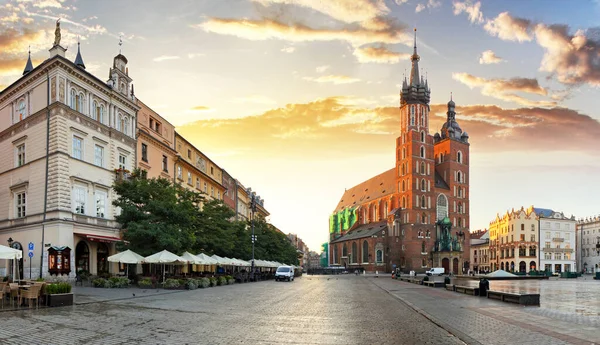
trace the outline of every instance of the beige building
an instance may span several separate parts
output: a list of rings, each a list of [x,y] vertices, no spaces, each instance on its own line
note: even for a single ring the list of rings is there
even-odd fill
[[[208,200],[223,200],[225,188],[222,184],[222,169],[196,148],[184,138],[175,131],[175,137],[176,151],[178,155],[174,165],[175,173],[175,181],[192,190],[203,193]]]
[[[503,216],[497,215],[495,220],[491,221],[489,226],[490,250],[490,264],[492,272],[499,269],[511,272],[526,272],[539,269],[538,243],[539,239],[538,237],[539,231],[538,217],[533,207],[526,209],[522,207],[520,210],[516,210],[507,211]]]
[[[485,230],[479,230],[471,233],[470,246],[470,268],[471,272],[480,273],[487,272],[491,271],[490,263],[489,242],[490,242],[489,235],[489,231]]]
[[[50,58],[34,68],[28,60],[23,76],[0,92],[0,150],[6,158],[0,164],[0,243],[11,242],[12,246],[24,250],[23,260],[19,263],[19,275],[33,278],[52,274],[74,276],[78,270],[87,270],[94,274],[108,269],[107,257],[115,252],[114,242],[120,239],[120,230],[113,218],[118,211],[111,205],[115,196],[111,189],[117,170],[131,170],[135,162],[135,124],[138,108],[133,93],[125,56],[117,54],[109,71],[108,83],[87,72],[78,49],[75,63],[64,57],[66,49],[60,46],[60,34],[50,52]],[[31,242],[34,248],[31,263],[27,252]],[[4,273],[14,274],[10,268],[4,267]]]
[[[156,178],[160,177],[168,179],[173,179],[175,175],[175,162],[177,157],[177,153],[175,149],[175,127],[138,99],[137,103],[140,108],[137,118],[137,141],[137,166],[146,172],[148,178]]]
[[[250,198],[247,189],[236,179],[237,198],[236,213],[236,219],[240,221],[246,221],[250,220]]]

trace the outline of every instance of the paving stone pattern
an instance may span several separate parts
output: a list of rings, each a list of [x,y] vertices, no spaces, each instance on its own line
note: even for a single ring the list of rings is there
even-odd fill
[[[561,297],[560,293],[564,288],[571,289],[573,282],[566,282],[562,286],[560,281],[549,284],[544,283],[542,291],[542,306],[521,306],[489,299],[461,294],[443,289],[427,287],[385,278],[370,279],[370,281],[396,297],[469,344],[600,344],[600,317],[576,312],[577,308],[573,306],[574,300],[572,296]],[[598,296],[591,296],[590,304],[597,303]],[[584,287],[580,290],[587,295],[590,287]],[[553,299],[560,301],[554,304]],[[588,308],[578,308],[584,311]],[[571,300],[571,304],[564,302]]]
[[[133,295],[127,288],[118,292],[98,289],[99,297],[93,298],[93,290],[79,289],[86,303],[70,307],[0,312],[0,344],[252,344],[423,344],[464,344],[459,339],[372,283],[373,278],[350,276],[305,276],[290,283],[269,281],[170,293],[123,299]]]

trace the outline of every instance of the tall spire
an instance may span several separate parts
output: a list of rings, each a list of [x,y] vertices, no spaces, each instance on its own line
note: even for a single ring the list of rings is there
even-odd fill
[[[82,57],[80,53],[80,43],[78,40],[78,49],[75,61],[74,60],[75,65],[83,69],[85,69],[85,65],[83,61]]]
[[[416,33],[417,29],[415,27],[414,32],[414,52],[412,56],[411,55],[412,66],[410,78],[410,86],[416,86],[420,84],[419,71],[418,62],[420,58],[417,52],[416,37]]]
[[[31,55],[30,48],[29,49],[29,53],[28,60],[26,64],[25,68],[23,72],[23,76],[24,75],[32,71],[33,69],[33,67],[31,59]]]

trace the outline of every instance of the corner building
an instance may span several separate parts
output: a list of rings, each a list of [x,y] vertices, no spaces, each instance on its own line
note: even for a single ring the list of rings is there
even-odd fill
[[[417,50],[415,29],[415,41],[410,80],[404,79],[400,96],[400,136],[396,139],[395,167],[350,189],[346,190],[330,219],[330,265],[340,265],[352,270],[381,271],[389,272],[397,268],[404,272],[412,270],[422,272],[432,267],[444,267],[446,271],[456,274],[463,273],[469,266],[469,149],[468,134],[462,130],[456,120],[455,103],[451,99],[448,103],[447,119],[439,132],[431,136],[429,126],[430,104],[430,89],[427,81],[419,73],[419,57]]]

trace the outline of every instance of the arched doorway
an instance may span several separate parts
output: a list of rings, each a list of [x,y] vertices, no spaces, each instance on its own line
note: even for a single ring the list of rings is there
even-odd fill
[[[453,260],[453,264],[452,273],[455,274],[459,274],[459,262],[458,258],[454,258]]]
[[[504,263],[505,262],[502,262],[500,268],[501,266],[501,270],[505,270]]]
[[[513,272],[514,272],[515,268],[515,266],[514,261],[511,261],[510,267],[510,271]]]
[[[20,242],[13,242],[10,246],[11,248],[19,250],[22,252],[22,258],[18,260],[17,265],[18,272],[18,276],[19,280],[24,278],[23,273],[24,275],[23,268],[23,256],[24,258],[23,248]],[[16,276],[14,270],[14,264],[11,263],[9,269],[10,274],[14,277]]]
[[[443,258],[442,261],[442,266],[444,269],[444,273],[449,273],[450,266],[449,259],[447,258]]]
[[[537,268],[536,263],[535,261],[531,261],[530,264],[530,271],[532,270],[536,270]]]
[[[104,243],[98,243],[97,252],[97,274],[104,272],[108,273],[108,264],[107,260],[108,256],[108,248],[106,244]]]
[[[89,246],[83,241],[81,241],[77,244],[75,252],[76,268],[76,274],[83,270],[84,271],[90,272],[89,255]]]
[[[522,273],[526,272],[526,266],[527,266],[525,261],[521,261],[519,264],[519,272],[523,272]]]

